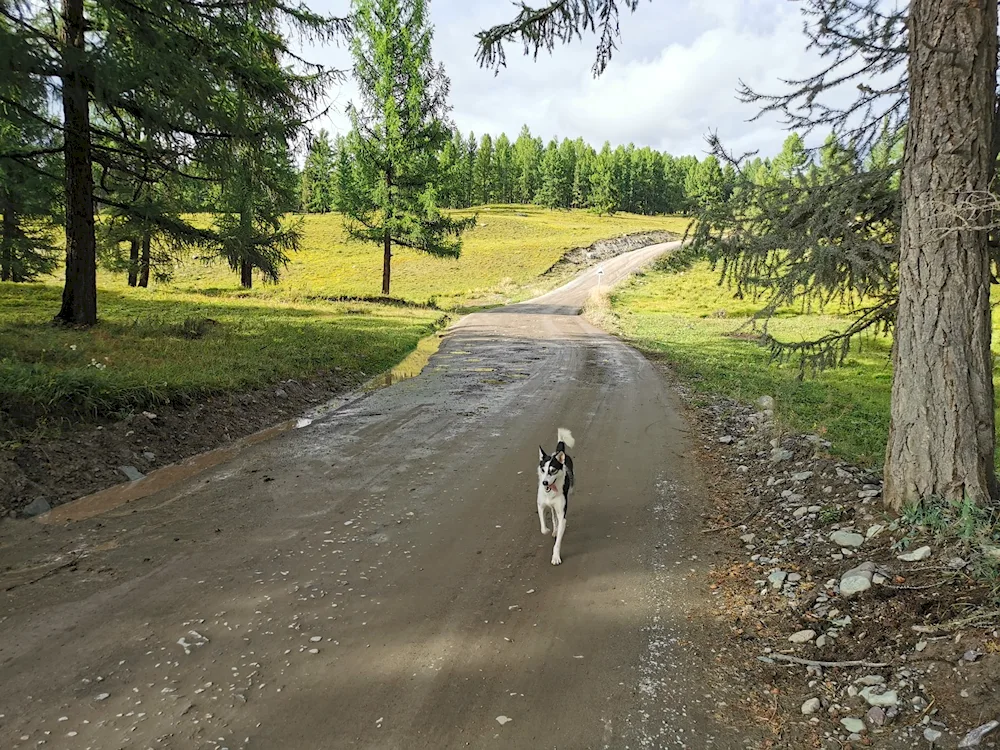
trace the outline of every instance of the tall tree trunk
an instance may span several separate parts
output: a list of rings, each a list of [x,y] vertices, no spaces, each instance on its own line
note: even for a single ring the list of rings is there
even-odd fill
[[[240,260],[240,272],[241,286],[246,289],[251,289],[253,281],[253,266],[245,259]]]
[[[141,255],[139,263],[139,270],[138,287],[147,288],[149,283],[151,260],[151,234],[145,233],[142,238],[141,251]]]
[[[91,159],[88,70],[85,52],[84,0],[62,0],[62,41],[63,51],[62,98],[65,134],[66,270],[62,306],[55,319],[68,324],[92,325],[97,321],[96,264],[96,250],[94,204],[94,186]]]
[[[982,226],[991,218],[970,215],[967,203],[988,194],[992,173],[992,139],[997,63],[997,0],[912,0],[910,4],[909,112],[903,168],[900,249],[900,297],[893,358],[894,364],[890,431],[885,464],[885,504],[894,509],[930,498],[987,502],[997,494],[993,462],[995,436],[992,370],[989,261],[986,230],[958,227]]]
[[[8,196],[4,193],[2,206],[3,214],[2,229],[0,229],[0,281],[12,281],[14,272],[14,245],[18,228],[17,217],[11,201]]]
[[[391,238],[390,231],[386,229],[384,235],[383,269],[382,288],[382,294],[388,296],[390,292],[391,251]]]
[[[382,289],[382,294],[388,296],[390,292],[391,258],[391,232],[389,226],[389,221],[392,214],[390,209],[384,219],[386,222],[386,228],[384,234],[383,270]],[[391,206],[391,198],[392,178],[391,171],[386,171],[387,205]]]
[[[139,262],[139,241],[133,238],[130,242],[130,247],[128,271],[128,284],[131,288],[137,286]]]

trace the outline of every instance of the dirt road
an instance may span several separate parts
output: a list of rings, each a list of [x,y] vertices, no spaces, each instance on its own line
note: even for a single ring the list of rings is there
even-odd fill
[[[347,748],[744,748],[747,738],[725,723],[734,716],[720,630],[705,577],[715,552],[698,532],[705,504],[683,419],[670,389],[641,355],[589,325],[577,313],[598,277],[593,270],[561,289],[527,303],[469,316],[450,330],[422,375],[353,401],[304,427],[259,444],[209,471],[93,518],[59,526],[26,521],[0,526],[0,748],[261,748],[268,750]],[[569,427],[576,437],[577,492],[571,504],[561,567],[549,565],[552,539],[540,536],[534,502],[537,446],[553,447],[557,426]],[[642,249],[604,263],[601,284],[610,285],[671,246]]]

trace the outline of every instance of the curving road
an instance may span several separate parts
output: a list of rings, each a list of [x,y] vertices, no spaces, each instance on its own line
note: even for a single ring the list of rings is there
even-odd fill
[[[421,376],[368,394],[301,428],[248,448],[227,462],[102,515],[68,524],[4,524],[0,534],[0,748],[258,748],[272,750],[347,748],[744,748],[746,737],[726,725],[729,675],[718,657],[722,640],[705,577],[713,552],[698,532],[704,504],[683,418],[670,387],[640,354],[585,322],[577,313],[598,279],[593,269],[564,287],[529,302],[468,316],[450,329]],[[574,431],[578,488],[570,507],[561,567],[549,565],[552,539],[540,536],[534,504],[537,445],[553,447],[557,425]],[[613,284],[674,245],[656,245],[604,262],[603,285]]]

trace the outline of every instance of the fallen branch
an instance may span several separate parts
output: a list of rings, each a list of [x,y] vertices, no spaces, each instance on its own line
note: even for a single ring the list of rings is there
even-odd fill
[[[947,632],[964,627],[973,626],[984,626],[999,618],[1000,618],[1000,609],[988,612],[981,613],[966,618],[958,619],[944,623],[933,625],[914,625],[910,628],[915,632],[923,634],[930,634],[942,632]]]
[[[870,668],[882,668],[890,666],[888,663],[876,663],[859,660],[833,662],[812,660],[781,654],[776,655],[772,654],[765,657],[775,660],[788,662],[801,665],[829,668],[844,667],[856,667],[860,666]]]
[[[714,533],[739,527],[745,524],[761,511],[764,508],[763,504],[753,511],[740,521],[726,526],[700,530],[702,534]]]

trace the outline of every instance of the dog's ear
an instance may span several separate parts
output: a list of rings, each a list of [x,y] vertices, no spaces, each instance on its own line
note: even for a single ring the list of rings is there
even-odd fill
[[[541,461],[545,461],[548,457],[544,450],[540,445],[539,448],[539,460]]]
[[[561,464],[565,465],[566,457],[565,453],[563,451],[559,451],[554,456],[557,461]]]

